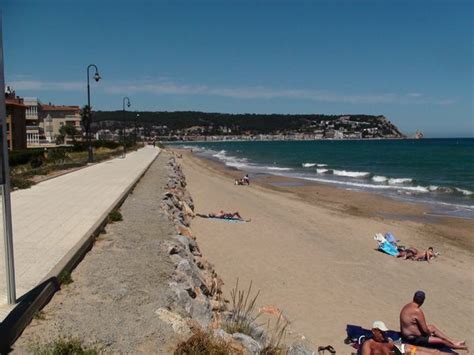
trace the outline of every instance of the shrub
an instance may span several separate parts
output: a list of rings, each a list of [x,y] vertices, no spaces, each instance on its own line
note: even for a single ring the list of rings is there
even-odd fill
[[[108,218],[109,222],[113,222],[122,221],[123,219],[122,215],[118,210],[114,210],[110,212]]]
[[[72,151],[76,152],[87,151],[87,144],[83,142],[76,142],[73,144]]]
[[[9,152],[9,163],[11,167],[20,165],[27,164],[34,158],[37,157],[42,158],[45,151],[41,148],[39,149],[17,150],[16,150]]]
[[[36,156],[32,158],[30,162],[30,166],[33,168],[37,168],[43,165],[43,159],[41,157],[37,156]]]
[[[30,346],[30,353],[37,355],[94,355],[99,354],[99,350],[95,348],[90,348],[84,347],[79,339],[75,338],[60,337],[57,339],[47,344],[34,344]]]
[[[68,148],[64,148],[60,149],[59,148],[57,149],[52,149],[48,150],[48,160],[55,162],[60,161],[62,161],[61,162],[69,159],[68,155],[66,154],[72,149]]]
[[[34,182],[26,178],[17,176],[11,176],[10,182],[11,184],[11,189],[26,189],[31,187],[31,186],[35,184]]]
[[[116,142],[112,141],[98,140],[97,141],[93,141],[92,144],[94,148],[102,148],[100,147],[111,149],[115,149],[120,146],[120,144]]]
[[[211,332],[205,332],[201,330],[197,330],[190,338],[183,342],[179,343],[175,351],[174,350],[174,355],[225,355],[242,354],[242,352],[236,349],[232,349],[232,345],[222,339],[215,337]]]

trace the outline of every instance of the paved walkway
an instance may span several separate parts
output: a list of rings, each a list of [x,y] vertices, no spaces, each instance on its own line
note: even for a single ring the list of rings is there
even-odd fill
[[[146,147],[136,152],[129,153],[124,160],[119,158],[97,164],[38,184],[29,189],[16,191],[11,194],[13,222],[13,237],[17,294],[17,299],[49,277],[52,270],[83,238],[91,235],[99,222],[104,218],[112,206],[116,204],[153,161],[159,152],[158,148]],[[4,263],[3,222],[0,218],[0,275],[0,322],[4,319],[14,307],[6,305],[6,292]]]

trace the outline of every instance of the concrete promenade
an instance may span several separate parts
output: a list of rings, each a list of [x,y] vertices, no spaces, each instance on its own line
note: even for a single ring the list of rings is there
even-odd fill
[[[159,148],[146,147],[135,152],[128,153],[125,159],[118,158],[93,165],[40,183],[28,189],[16,191],[11,194],[13,222],[13,235],[17,297],[18,298],[34,288],[42,282],[55,275],[60,268],[68,261],[69,254],[94,233],[109,212],[124,196],[159,154]],[[0,323],[14,308],[6,304],[6,295],[3,236],[0,245]],[[3,221],[0,221],[0,230],[3,234]]]

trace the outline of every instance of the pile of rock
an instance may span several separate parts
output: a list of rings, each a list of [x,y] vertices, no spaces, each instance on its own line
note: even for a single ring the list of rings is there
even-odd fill
[[[226,308],[222,295],[221,289],[223,282],[218,276],[213,267],[202,255],[190,226],[191,221],[194,216],[194,205],[193,200],[186,188],[186,180],[180,165],[176,161],[174,157],[170,157],[167,167],[169,171],[169,178],[161,204],[162,209],[175,226],[177,234],[170,240],[164,241],[162,246],[170,256],[170,258],[175,266],[175,270],[169,285],[176,296],[170,309],[160,308],[156,312],[160,319],[171,326],[176,333],[184,335],[191,335],[193,328],[206,329],[212,329],[213,336],[223,340],[238,353],[251,354],[260,354],[267,344],[267,337],[261,329],[255,329],[251,336],[240,333],[229,334],[222,327],[230,313]],[[288,354],[313,354],[314,352],[302,345],[296,344],[288,348]]]
[[[179,307],[185,311],[187,316],[194,320],[202,327],[208,327],[215,319],[215,313],[221,309],[221,287],[223,283],[216,273],[213,266],[203,258],[195,237],[190,227],[190,223],[194,215],[194,204],[192,198],[186,188],[186,180],[180,166],[172,156],[167,166],[169,170],[169,178],[166,191],[161,202],[161,207],[175,226],[177,233],[173,240],[164,242],[163,246],[167,251],[176,268],[170,286],[176,295],[175,301]]]

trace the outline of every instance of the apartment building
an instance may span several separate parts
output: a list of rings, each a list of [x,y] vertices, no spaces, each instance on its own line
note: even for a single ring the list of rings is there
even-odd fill
[[[38,147],[40,144],[40,140],[42,136],[44,136],[43,130],[39,126],[39,119],[40,103],[38,98],[32,97],[25,97],[23,100],[24,104],[26,107],[26,140],[28,148],[33,147]]]
[[[64,125],[71,125],[75,127],[80,136],[82,131],[81,122],[80,107],[78,106],[52,105],[50,102],[48,105],[40,105],[39,116],[40,126],[44,131],[45,138],[49,143],[53,143],[60,134],[60,127]]]
[[[26,107],[23,102],[22,98],[16,96],[15,91],[11,91],[9,87],[5,95],[6,112],[7,140],[8,149],[11,150],[26,149]]]

